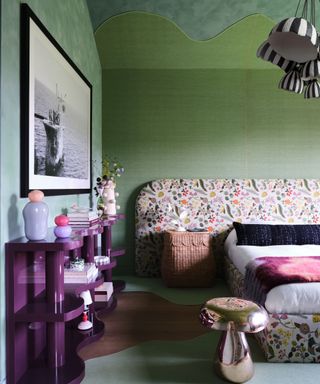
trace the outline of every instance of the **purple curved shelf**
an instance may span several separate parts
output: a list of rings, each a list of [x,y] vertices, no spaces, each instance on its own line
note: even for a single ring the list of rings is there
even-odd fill
[[[108,215],[105,217],[101,217],[100,219],[101,225],[105,226],[112,225],[118,221],[119,220],[121,220],[125,218],[125,215],[120,213],[118,214],[112,215]]]
[[[113,283],[114,292],[117,293],[118,293],[125,289],[126,284],[125,281],[121,280],[114,280]]]
[[[110,256],[112,257],[116,257],[121,256],[125,254],[125,249],[121,248],[115,248],[111,250]]]
[[[102,271],[104,270],[108,270],[112,269],[116,267],[117,263],[115,260],[111,261],[110,263],[106,264],[97,265],[97,268]]]
[[[71,295],[65,295],[65,300],[59,303],[54,304],[52,303],[48,303],[43,294],[41,297],[37,297],[33,302],[29,303],[15,313],[14,317],[16,322],[63,322],[71,320],[79,316],[83,311],[83,299],[74,295],[70,294]]]
[[[73,226],[72,230],[75,235],[84,237],[87,236],[91,236],[100,234],[103,232],[103,228],[100,224],[96,224],[96,225],[87,228],[83,227],[75,228]]]
[[[78,284],[70,283],[65,283],[65,291],[68,292],[73,292],[78,295],[82,292],[86,290],[91,290],[97,287],[103,283],[104,279],[105,278],[101,275],[99,275],[94,281],[87,283],[76,283]]]
[[[94,306],[95,312],[99,315],[106,314],[111,312],[116,308],[117,304],[117,300],[115,296],[113,295],[112,295],[108,302],[104,303],[105,302],[95,302]]]
[[[13,240],[5,244],[6,256],[6,322],[7,340],[6,344],[7,384],[17,384],[43,383],[50,384],[79,384],[84,376],[84,363],[77,353],[80,348],[102,336],[104,331],[104,324],[94,314],[111,312],[117,305],[116,293],[123,289],[126,284],[122,281],[114,281],[114,293],[107,303],[95,303],[89,307],[93,315],[93,329],[86,331],[78,331],[77,326],[80,321],[84,305],[79,295],[83,290],[91,290],[92,294],[94,289],[105,281],[112,281],[112,270],[118,264],[115,258],[124,254],[124,249],[112,249],[111,242],[111,228],[119,220],[124,218],[123,213],[110,217],[101,219],[98,225],[87,228],[78,228],[74,229],[71,237],[63,239],[55,237],[52,228],[48,230],[48,235],[45,239],[38,241],[30,241],[24,237]],[[98,266],[99,274],[97,279],[89,283],[70,284],[64,282],[64,263],[66,258],[82,256],[87,262],[93,262],[97,250],[98,236],[101,235],[101,248],[104,255],[108,255],[111,259],[109,264]]]
[[[104,323],[94,317],[93,322],[94,325],[92,329],[87,331],[79,331],[74,329],[74,324],[66,325],[65,339],[66,359],[65,363],[63,366],[56,368],[48,368],[46,360],[46,348],[34,362],[32,367],[25,373],[19,381],[19,384],[41,383],[52,384],[78,384],[83,380],[85,372],[85,365],[83,360],[79,356],[77,352],[86,345],[98,339],[103,335],[104,329]]]
[[[103,322],[100,320],[94,315],[93,318],[93,328],[89,330],[85,331],[81,331],[77,330],[75,333],[73,329],[73,331],[72,338],[70,338],[77,352],[82,348],[87,345],[97,340],[101,337],[103,336],[104,330],[105,327]]]
[[[32,252],[50,251],[54,252],[63,251],[67,251],[75,249],[82,247],[83,243],[83,238],[79,236],[72,236],[68,238],[57,238],[53,232],[53,228],[49,228],[47,237],[45,239],[36,241],[31,241],[24,237],[19,238],[6,243],[6,247],[12,248],[15,250],[13,251]]]

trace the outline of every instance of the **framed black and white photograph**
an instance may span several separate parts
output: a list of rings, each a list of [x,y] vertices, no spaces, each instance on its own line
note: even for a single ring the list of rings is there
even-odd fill
[[[40,189],[47,195],[53,195],[87,193],[91,192],[91,108],[92,86],[32,11],[26,4],[21,4],[21,197],[27,196],[29,190]]]

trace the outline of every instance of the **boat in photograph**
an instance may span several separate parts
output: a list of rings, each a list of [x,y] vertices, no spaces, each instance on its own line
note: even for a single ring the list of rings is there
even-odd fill
[[[53,110],[49,110],[49,119],[43,119],[43,123],[44,125],[47,138],[46,149],[46,158],[45,171],[46,175],[57,176],[62,172],[64,163],[64,146],[63,139],[64,127],[60,123],[60,114]]]

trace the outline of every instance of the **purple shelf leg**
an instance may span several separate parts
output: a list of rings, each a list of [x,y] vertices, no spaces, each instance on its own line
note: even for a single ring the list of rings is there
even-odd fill
[[[96,235],[94,235],[94,255],[98,255],[98,236]]]
[[[48,348],[48,366],[51,368],[62,367],[65,363],[65,322],[57,322],[55,323],[47,323],[47,336],[48,340],[47,344]]]
[[[46,292],[48,304],[52,304],[55,308],[63,303],[64,299],[64,252],[46,252]],[[64,322],[53,322],[51,323],[47,323],[47,331],[48,347],[48,366],[52,368],[60,367],[65,364],[65,326]]]
[[[110,257],[112,245],[111,228],[109,225],[104,227],[104,230],[101,236],[101,245],[102,255],[105,255]]]
[[[94,261],[94,250],[95,246],[94,237],[93,235],[89,235],[84,237],[84,245],[82,249],[82,257],[87,261],[85,262],[93,263]]]
[[[112,240],[111,231],[112,226],[111,225],[109,226],[105,226],[101,238],[101,245],[102,255],[107,255],[105,256],[111,257],[112,244]],[[106,270],[104,271],[105,281],[112,281],[112,270],[110,269],[111,270]]]

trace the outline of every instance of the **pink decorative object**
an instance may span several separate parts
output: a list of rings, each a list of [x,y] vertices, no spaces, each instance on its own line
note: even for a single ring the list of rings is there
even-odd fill
[[[54,221],[57,226],[54,229],[54,233],[56,237],[61,238],[66,238],[70,236],[72,231],[72,227],[68,225],[69,223],[69,217],[65,215],[59,215],[55,217]]]
[[[117,207],[116,208],[115,189],[116,183],[111,180],[109,180],[105,186],[103,190],[102,197],[104,204],[104,212],[102,212],[106,215],[115,215]]]
[[[64,225],[62,226],[58,226],[54,228],[54,233],[56,237],[61,238],[66,238],[70,236],[72,232],[72,227],[68,225]]]
[[[54,221],[57,226],[67,226],[69,224],[69,220],[68,216],[64,215],[59,215],[55,217]]]
[[[34,190],[29,192],[28,197],[31,202],[38,202],[42,201],[44,197],[44,193],[42,191],[38,190]]]

